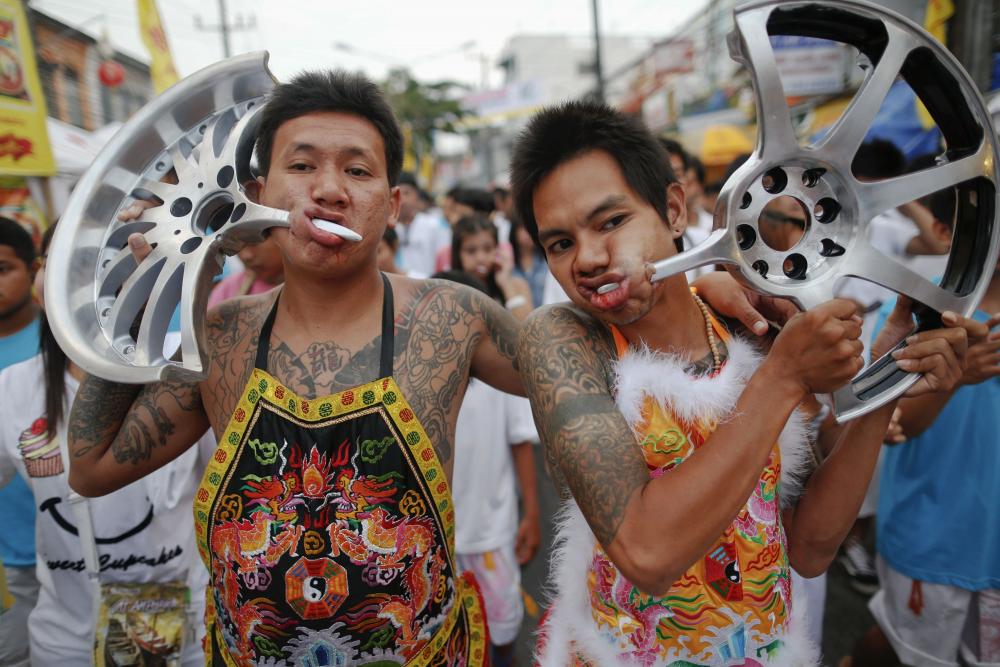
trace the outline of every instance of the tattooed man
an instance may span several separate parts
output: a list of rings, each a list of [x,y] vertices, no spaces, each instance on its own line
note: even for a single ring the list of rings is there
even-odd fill
[[[572,301],[535,311],[525,324],[518,345],[518,363],[554,477],[568,495],[554,561],[556,596],[547,620],[540,660],[543,665],[712,665],[805,664],[815,659],[791,610],[789,566],[809,577],[824,572],[856,515],[893,409],[892,403],[847,425],[833,453],[809,478],[797,503],[789,475],[803,459],[803,432],[795,408],[809,394],[842,387],[861,367],[860,321],[850,303],[839,299],[791,318],[763,357],[741,332],[726,327],[689,287],[683,274],[652,284],[648,263],[675,254],[686,221],[684,197],[657,142],[638,121],[596,103],[571,103],[540,112],[529,124],[515,148],[511,176],[517,212],[545,253],[551,271]],[[901,368],[927,372],[915,391],[947,387],[960,376],[967,330],[958,326],[919,335],[900,357]],[[884,351],[910,329],[909,313],[900,308],[877,346]],[[952,324],[969,322],[947,315]]]
[[[335,72],[303,74],[276,88],[264,113],[256,150],[261,174],[253,189],[262,204],[291,211],[290,227],[270,230],[283,255],[285,282],[281,289],[224,303],[208,314],[208,376],[198,384],[167,382],[138,387],[88,377],[81,386],[71,413],[72,486],[85,495],[100,495],[129,483],[175,458],[211,426],[220,443],[205,474],[195,507],[199,547],[210,572],[207,648],[216,664],[425,664],[431,655],[450,664],[482,665],[488,644],[476,589],[456,572],[453,557],[453,510],[449,493],[455,420],[470,375],[505,391],[521,393],[521,382],[512,364],[517,334],[515,320],[496,302],[469,288],[448,281],[418,281],[377,271],[377,248],[387,224],[398,215],[403,140],[395,118],[375,84],[361,77]],[[331,222],[362,236],[356,243],[329,232]],[[145,240],[137,235],[129,241],[141,256]]]

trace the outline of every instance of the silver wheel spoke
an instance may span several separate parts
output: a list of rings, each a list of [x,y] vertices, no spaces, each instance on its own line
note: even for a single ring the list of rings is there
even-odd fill
[[[863,183],[859,185],[859,201],[863,207],[861,214],[863,220],[868,220],[879,214],[937,191],[959,184],[977,177],[990,177],[994,169],[992,149],[989,141],[983,141],[978,150],[972,155],[925,170],[877,182]]]
[[[104,326],[109,332],[112,340],[116,340],[130,335],[131,328],[136,317],[147,302],[159,275],[167,261],[166,257],[153,251],[125,281],[112,306]]]
[[[850,104],[816,150],[823,153],[829,161],[849,170],[854,157],[863,141],[889,90],[896,80],[907,56],[915,45],[908,35],[897,29],[891,29],[889,33],[889,41],[879,61],[861,86]]]
[[[163,347],[170,320],[175,308],[181,297],[181,280],[187,268],[183,262],[169,259],[158,274],[155,284],[149,294],[148,305],[143,314],[136,342],[135,363],[150,364],[163,362]]]
[[[763,8],[738,15],[736,25],[742,40],[745,62],[752,76],[756,102],[758,129],[758,151],[765,160],[787,155],[798,146],[794,133],[789,112],[766,25],[770,8]]]
[[[859,243],[860,247],[855,249],[854,268],[849,274],[878,284],[897,293],[902,294],[939,312],[947,310],[960,310],[964,300],[954,293],[947,291],[866,243]]]

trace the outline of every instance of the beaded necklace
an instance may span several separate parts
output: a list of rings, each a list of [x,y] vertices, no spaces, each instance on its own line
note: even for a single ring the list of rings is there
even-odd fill
[[[708,308],[701,298],[696,293],[691,293],[695,301],[702,313],[704,319],[708,343],[713,359],[712,374],[719,372],[722,364],[721,356]]]

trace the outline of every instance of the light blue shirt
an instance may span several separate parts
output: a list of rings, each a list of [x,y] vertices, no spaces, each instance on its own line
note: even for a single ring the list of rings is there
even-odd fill
[[[976,590],[1000,588],[1000,379],[994,378],[976,385],[963,386],[957,389],[932,425],[920,435],[902,444],[886,448],[883,463],[877,519],[878,551],[891,566],[912,579]],[[881,327],[894,304],[883,305],[877,328]],[[975,320],[984,321],[990,316],[977,310]]]
[[[0,557],[6,567],[26,567],[35,565],[35,516],[34,497],[26,482],[19,476],[15,476],[12,481],[0,490],[0,553]],[[12,335],[0,338],[0,370],[14,364],[28,359],[39,353],[40,332],[38,318],[29,325]]]

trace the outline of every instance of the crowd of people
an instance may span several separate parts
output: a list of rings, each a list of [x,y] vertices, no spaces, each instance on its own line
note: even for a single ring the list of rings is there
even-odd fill
[[[209,298],[207,379],[197,383],[119,384],[88,375],[65,355],[46,321],[43,281],[50,227],[39,249],[18,223],[0,218],[0,584],[0,665],[224,665],[514,664],[514,642],[529,642],[540,665],[819,665],[826,571],[838,558],[877,620],[849,656],[824,656],[822,663],[847,665],[1000,665],[1000,453],[997,448],[1000,353],[1000,267],[973,319],[945,312],[941,327],[912,335],[912,303],[865,281],[844,281],[839,298],[806,313],[750,294],[713,266],[650,283],[647,263],[684,251],[708,237],[719,187],[680,143],[652,136],[638,120],[596,103],[567,103],[533,117],[516,145],[508,179],[485,188],[455,186],[435,199],[402,169],[402,136],[387,102],[373,84],[356,74],[307,73],[277,87],[265,110],[257,144],[259,201],[290,212],[290,224],[240,251],[238,267],[218,282]],[[873,246],[926,277],[943,273],[956,213],[955,190],[948,188],[879,216],[866,227]],[[925,374],[904,397],[842,426],[833,420],[827,395],[906,336],[909,345],[893,354],[901,369]],[[519,636],[524,612],[520,568],[537,556],[551,560],[551,598],[538,636]],[[777,250],[796,245],[812,216],[792,197],[777,197],[761,213],[761,232]],[[860,180],[884,180],[934,163],[930,157],[907,162],[895,146],[878,141],[860,145],[853,170]],[[565,502],[558,517],[541,516],[538,488],[550,479]],[[358,243],[319,228],[313,219],[333,220],[362,236]],[[553,554],[538,554],[543,525],[557,531]],[[140,234],[127,241],[139,261],[151,249]],[[150,201],[123,209],[121,220],[138,218]],[[549,474],[536,480],[536,450]]]

